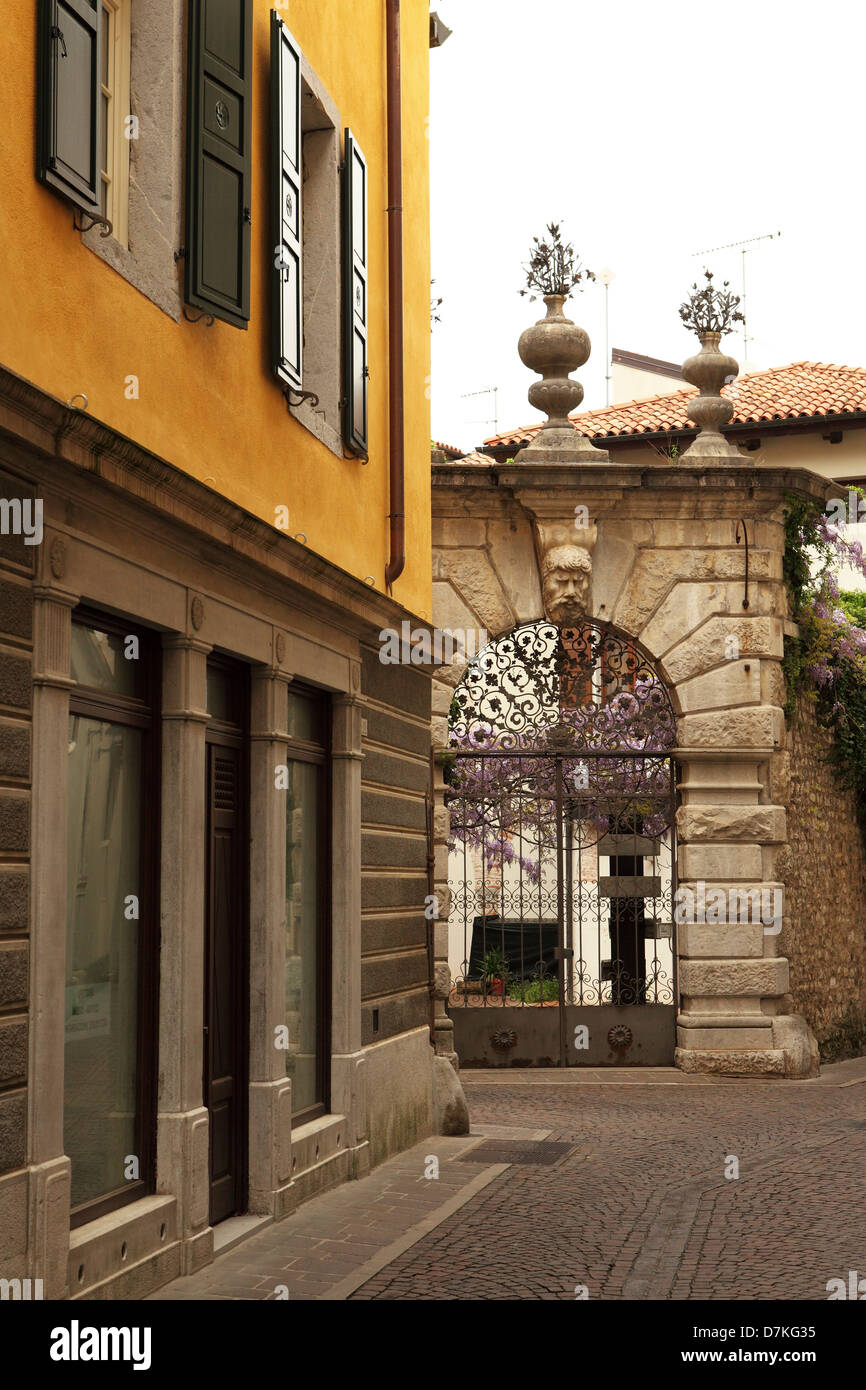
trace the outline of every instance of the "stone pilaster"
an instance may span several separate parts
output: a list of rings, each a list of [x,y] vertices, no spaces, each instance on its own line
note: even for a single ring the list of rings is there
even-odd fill
[[[253,830],[250,847],[250,988],[249,1211],[282,1215],[281,1191],[290,1185],[292,1170],[291,1136],[292,1096],[291,1080],[286,1076],[286,1050],[277,1049],[275,1029],[285,1023],[286,884],[286,791],[276,787],[276,769],[286,762],[288,675],[273,667],[254,669],[251,682],[250,817]]]
[[[455,1070],[459,1069],[459,1059],[454,1047],[454,1027],[445,1010],[451,987],[451,976],[449,964],[449,933],[450,893],[448,881],[448,863],[449,813],[444,799],[445,787],[440,759],[434,756],[433,773],[435,862],[433,890],[437,915],[434,919],[434,1005],[433,1042],[436,1054],[450,1060]]]
[[[67,874],[66,835],[69,720],[71,612],[79,597],[50,581],[34,588],[34,629],[32,800],[32,854],[37,870],[31,877],[31,908],[30,1008],[35,1024],[30,1033],[28,1154],[29,1174],[30,1277],[43,1279],[44,1297],[54,1299],[67,1297],[71,1164],[63,1152]]]
[[[203,1103],[202,1075],[203,1037],[205,875],[205,731],[207,722],[206,667],[209,645],[190,636],[172,636],[164,639],[162,736],[163,788],[162,798],[161,939],[159,1040],[160,1074],[157,1140],[157,1191],[176,1197],[178,1233],[182,1243],[181,1272],[189,1274],[212,1258],[213,1234],[209,1224],[209,1170],[208,1115]]]
[[[333,699],[332,754],[332,1010],[331,1111],[347,1116],[347,1143],[353,1150],[353,1172],[356,1177],[370,1165],[367,1132],[366,1066],[361,1044],[361,787],[363,698],[360,693],[360,667],[352,666],[352,690]]]

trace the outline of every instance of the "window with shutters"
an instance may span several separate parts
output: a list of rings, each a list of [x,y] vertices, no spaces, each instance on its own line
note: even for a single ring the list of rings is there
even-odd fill
[[[114,238],[123,246],[128,245],[128,222],[130,127],[130,68],[131,0],[102,0],[102,35],[100,85],[101,213],[112,225]]]
[[[44,184],[79,209],[99,216],[101,200],[100,170],[102,166],[99,110],[103,39],[101,0],[41,0],[39,7],[38,59],[39,77],[37,110],[38,132],[38,176]]]
[[[343,423],[344,441],[350,452],[366,459],[368,443],[368,332],[369,294],[368,181],[366,160],[351,131],[346,129],[344,143],[342,202],[343,206],[343,292],[344,406]]]
[[[242,329],[250,320],[250,258],[252,222],[252,84],[253,0],[188,0],[187,177],[185,257],[185,296],[187,303]]]
[[[338,455],[342,457],[341,420],[341,294],[339,113],[284,23],[272,11],[272,243],[273,247],[272,366],[277,379],[286,387],[313,393],[317,399],[289,404],[292,415]]]
[[[183,132],[181,109],[185,38],[182,0],[157,5],[144,0],[39,0],[37,130],[37,178],[55,193],[91,217],[108,217],[113,235],[103,236],[101,225],[80,233],[85,245],[176,321],[182,313],[175,250],[182,242]],[[146,114],[139,114],[136,93],[146,93]]]

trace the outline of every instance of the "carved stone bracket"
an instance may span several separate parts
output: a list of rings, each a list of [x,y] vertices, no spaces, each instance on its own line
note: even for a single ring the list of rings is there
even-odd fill
[[[567,521],[536,521],[534,530],[541,583],[544,612],[548,620],[562,626],[572,626],[592,615],[592,553],[597,537],[597,529],[594,523],[580,529]]]

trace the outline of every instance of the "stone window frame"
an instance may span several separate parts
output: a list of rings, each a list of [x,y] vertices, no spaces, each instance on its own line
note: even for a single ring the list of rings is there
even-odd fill
[[[102,237],[99,226],[81,234],[83,243],[178,324],[181,320],[182,302],[175,252],[182,244],[183,210],[183,157],[185,130],[185,9],[184,0],[161,0],[157,6],[142,0],[120,0],[130,8],[130,67],[128,112],[139,120],[138,139],[124,140],[129,156],[126,229],[118,220],[118,231],[127,235]]]

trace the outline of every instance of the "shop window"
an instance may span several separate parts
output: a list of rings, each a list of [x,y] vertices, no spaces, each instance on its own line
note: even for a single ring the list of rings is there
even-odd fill
[[[76,684],[70,698],[68,757],[68,884],[65,994],[64,1145],[71,1162],[73,1226],[153,1190],[156,1052],[156,934],[158,921],[156,832],[159,822],[157,772],[157,707],[160,650],[147,633],[79,610],[73,621],[71,672]]]
[[[287,1074],[292,1080],[292,1108],[296,1123],[326,1112],[329,1108],[330,996],[329,883],[330,879],[329,816],[328,701],[294,689],[290,694],[286,842],[286,1021],[288,1029]]]

